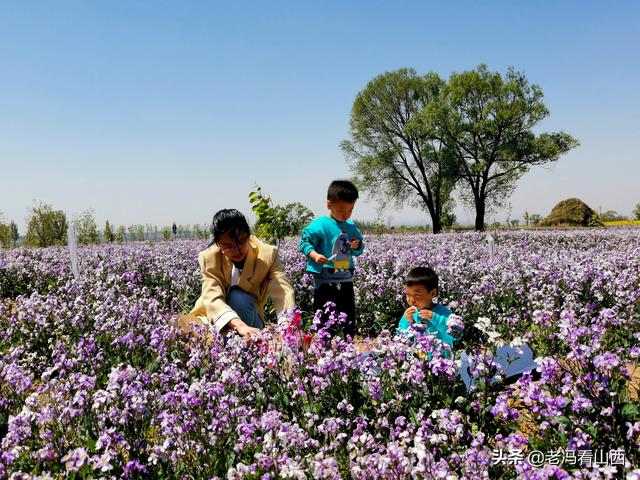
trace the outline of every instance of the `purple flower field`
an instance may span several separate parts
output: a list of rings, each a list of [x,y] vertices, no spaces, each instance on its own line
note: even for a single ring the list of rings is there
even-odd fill
[[[283,245],[280,254],[296,290],[304,328],[314,336],[308,349],[300,331],[264,330],[259,339],[248,343],[235,336],[206,343],[204,336],[183,339],[171,325],[171,318],[190,309],[201,288],[196,254],[207,245],[200,241],[185,241],[80,247],[81,280],[73,280],[66,248],[1,250],[0,254],[0,478],[156,478],[204,479],[353,478],[357,479],[598,478],[640,478],[640,405],[637,381],[640,365],[640,229],[546,232],[516,232],[497,234],[495,256],[491,261],[484,234],[369,236],[355,274],[360,337],[355,343],[315,330],[311,308],[312,280],[304,272],[304,260],[294,238]],[[452,353],[430,336],[413,343],[393,334],[405,307],[401,279],[412,266],[431,265],[440,275],[440,299],[464,326],[464,335]],[[515,383],[506,384],[492,354],[500,345],[530,345],[540,366],[536,374],[526,373]],[[466,351],[475,385],[468,391],[459,374],[460,357]]]

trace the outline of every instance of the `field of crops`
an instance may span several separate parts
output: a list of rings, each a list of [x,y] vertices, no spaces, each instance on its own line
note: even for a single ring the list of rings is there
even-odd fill
[[[248,343],[235,336],[206,343],[203,336],[184,339],[170,326],[173,315],[188,310],[200,293],[197,253],[206,243],[185,241],[80,247],[80,279],[74,281],[66,248],[18,249],[0,251],[0,478],[250,478],[254,479],[307,478],[403,479],[408,478],[640,478],[640,405],[637,378],[640,370],[640,229],[554,231],[524,231],[498,234],[492,259],[483,234],[365,236],[366,250],[358,260],[355,282],[360,338],[354,343],[315,330],[311,305],[312,281],[304,272],[304,260],[294,239],[281,246],[281,257],[296,290],[304,330],[313,335],[308,348],[299,332],[264,331],[259,339]],[[452,356],[430,336],[414,344],[393,334],[404,308],[402,277],[412,266],[431,265],[440,274],[440,301],[463,319],[465,331]],[[499,346],[524,342],[531,347],[541,368],[509,385],[491,355]],[[458,372],[462,352],[469,356],[474,387],[468,391]]]

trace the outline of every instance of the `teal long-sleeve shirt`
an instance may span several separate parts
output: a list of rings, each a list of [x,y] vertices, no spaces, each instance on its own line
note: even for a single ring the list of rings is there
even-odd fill
[[[439,339],[453,348],[454,337],[447,332],[447,318],[451,315],[451,311],[441,304],[437,303],[430,309],[433,313],[432,319],[424,319],[420,318],[418,309],[414,314],[413,318],[414,324],[425,325],[428,332],[435,335]],[[412,326],[407,319],[403,315],[400,320],[397,329],[399,334],[410,335],[412,330]]]
[[[354,268],[353,256],[358,256],[363,252],[364,246],[364,240],[357,226],[350,220],[343,222],[339,222],[329,216],[315,218],[307,227],[303,229],[299,247],[299,251],[303,253],[306,257],[307,265],[306,271],[319,274],[323,267],[328,268],[334,267],[333,263],[329,263],[323,266],[320,265],[309,258],[309,253],[314,250],[328,258],[332,256],[334,244],[343,231],[344,231],[350,240],[354,238],[360,240],[360,246],[356,249],[350,249],[351,257],[349,261],[349,268]]]

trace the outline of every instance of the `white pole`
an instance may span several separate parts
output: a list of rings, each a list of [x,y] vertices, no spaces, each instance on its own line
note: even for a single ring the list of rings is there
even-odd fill
[[[493,262],[495,257],[495,241],[492,235],[489,233],[487,236],[487,240],[489,253],[491,262]]]
[[[75,280],[79,280],[80,275],[79,273],[78,266],[77,245],[77,241],[74,228],[70,225],[67,230],[68,244],[71,263],[71,267],[73,275]]]

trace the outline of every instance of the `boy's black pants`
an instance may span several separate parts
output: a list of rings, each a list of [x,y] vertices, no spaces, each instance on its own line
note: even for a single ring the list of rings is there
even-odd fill
[[[347,316],[347,324],[334,324],[329,330],[331,334],[336,334],[342,331],[347,335],[354,336],[356,329],[356,321],[355,302],[353,282],[344,282],[338,283],[335,282],[331,283],[323,283],[315,286],[313,306],[314,312],[319,309],[323,311],[323,324],[328,321],[329,315],[324,312],[325,304],[330,301],[336,304],[336,312],[344,312]]]

